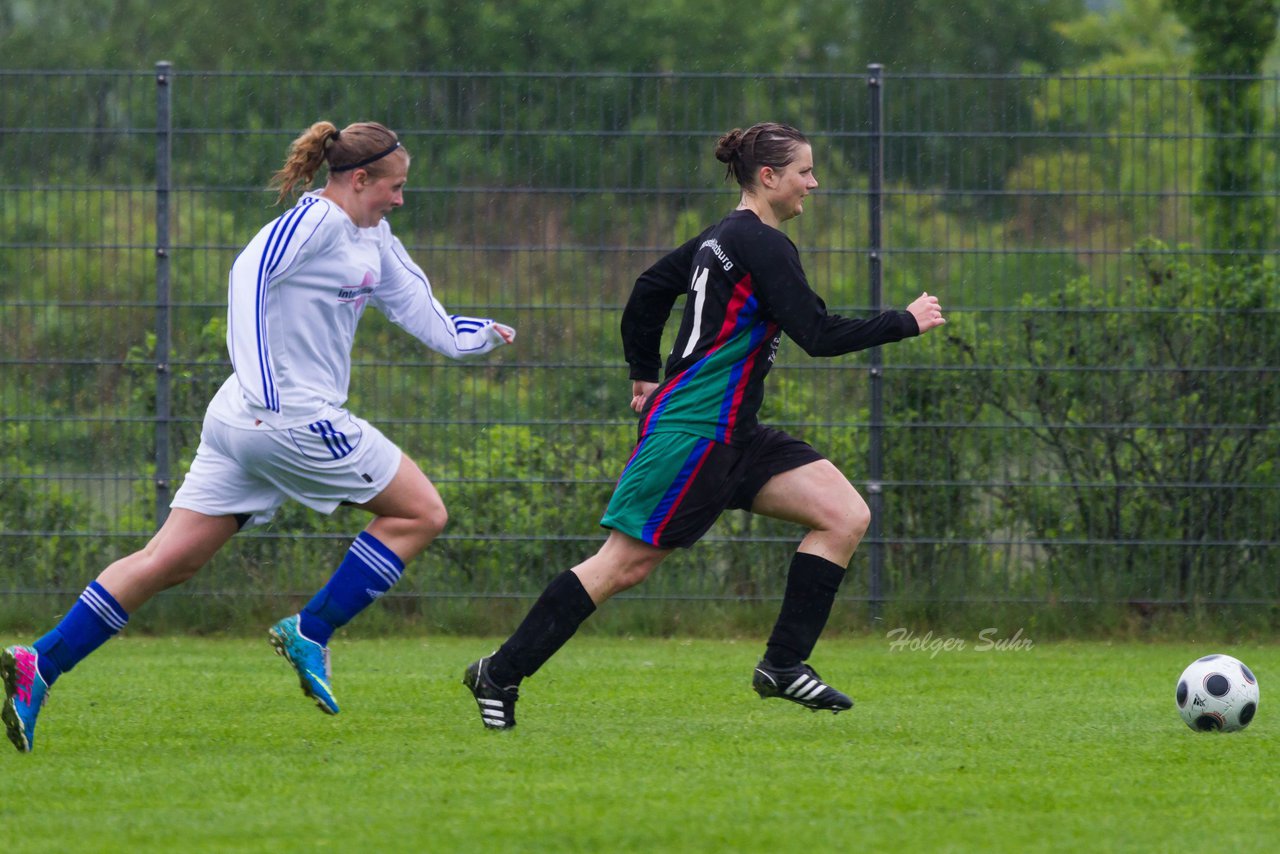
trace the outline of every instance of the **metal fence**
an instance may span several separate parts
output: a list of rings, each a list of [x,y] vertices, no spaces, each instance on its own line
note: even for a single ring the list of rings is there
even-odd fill
[[[851,315],[907,303],[924,289],[940,295],[951,321],[936,334],[853,356],[817,361],[784,344],[762,418],[805,438],[833,459],[873,504],[874,526],[853,564],[843,595],[872,609],[931,614],[974,603],[1155,607],[1220,602],[1272,610],[1279,599],[1280,336],[1274,270],[1278,80],[1103,77],[885,75],[877,65],[860,74],[809,76],[674,74],[237,74],[190,72],[160,64],[148,72],[0,72],[0,395],[4,408],[0,469],[6,595],[77,592],[104,564],[146,542],[193,453],[205,403],[229,370],[223,345],[226,276],[235,254],[275,212],[264,186],[294,136],[313,121],[380,120],[398,130],[414,158],[405,206],[392,223],[452,311],[496,317],[519,328],[519,344],[485,361],[448,362],[370,313],[357,336],[351,407],[394,438],[437,483],[451,510],[451,526],[397,589],[405,600],[525,596],[592,551],[603,536],[596,522],[635,435],[616,325],[635,274],[738,201],[711,154],[718,133],[767,118],[798,124],[812,139],[821,187],[787,230],[800,248],[809,278],[833,310]],[[354,510],[327,519],[290,507],[269,528],[243,534],[179,595],[301,595],[321,582],[363,521]],[[777,597],[797,530],[731,511],[696,548],[673,557],[635,596],[746,601]],[[1223,136],[1205,122],[1196,87],[1211,84],[1255,100],[1261,121],[1234,140],[1260,180],[1206,190],[1204,172]],[[1250,244],[1212,245],[1214,208],[1247,209],[1260,234]]]

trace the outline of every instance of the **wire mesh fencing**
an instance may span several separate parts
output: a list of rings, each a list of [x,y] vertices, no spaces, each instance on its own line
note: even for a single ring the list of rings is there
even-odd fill
[[[349,406],[390,435],[436,483],[450,509],[450,527],[396,588],[401,604],[527,597],[594,550],[604,535],[596,523],[636,436],[617,324],[633,280],[652,262],[738,203],[711,152],[720,133],[764,119],[794,123],[811,138],[820,187],[785,230],[800,248],[809,280],[834,312],[857,316],[938,293],[950,322],[929,336],[837,359],[812,359],[785,342],[769,380],[763,420],[808,440],[841,468],[877,511],[842,592],[853,613],[938,619],[967,610],[1016,605],[1037,614],[1105,608],[1115,613],[1232,605],[1272,619],[1279,592],[1280,341],[1276,268],[1277,79],[1240,78],[885,75],[878,67],[850,75],[644,74],[242,74],[193,72],[161,65],[141,73],[1,71],[0,394],[4,409],[0,470],[6,600],[75,593],[108,562],[141,546],[154,530],[195,451],[204,406],[230,370],[225,349],[226,277],[237,251],[279,211],[265,185],[293,138],[313,121],[378,120],[398,130],[413,159],[405,205],[391,221],[450,311],[498,318],[520,330],[517,345],[488,358],[456,363],[430,352],[372,311],[357,335]],[[325,517],[288,505],[269,526],[240,534],[201,575],[171,595],[209,599],[304,595],[325,579],[364,520],[350,509]],[[632,598],[737,603],[777,599],[799,528],[732,510],[697,547],[672,557]],[[1203,90],[1258,107],[1244,130],[1214,127],[1203,106]]]

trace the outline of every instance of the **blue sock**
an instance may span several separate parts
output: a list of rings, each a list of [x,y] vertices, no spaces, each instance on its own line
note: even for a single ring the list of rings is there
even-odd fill
[[[357,614],[389,590],[402,577],[404,562],[381,542],[366,531],[356,537],[343,561],[326,584],[301,611],[299,629],[306,638],[325,646],[335,630],[346,624]]]
[[[117,602],[98,582],[90,583],[73,606],[54,629],[35,642],[34,646],[38,653],[38,668],[41,676],[48,686],[121,630],[130,617]]]

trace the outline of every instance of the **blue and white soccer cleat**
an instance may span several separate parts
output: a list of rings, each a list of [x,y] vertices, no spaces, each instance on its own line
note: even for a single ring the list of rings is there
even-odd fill
[[[48,687],[38,670],[38,652],[31,646],[11,646],[0,652],[0,676],[3,680],[6,697],[0,716],[3,720],[9,739],[20,752],[27,753],[33,749],[35,728],[38,715],[48,696]]]
[[[297,614],[277,622],[269,631],[270,641],[277,654],[284,656],[294,668],[298,675],[302,689],[306,696],[314,700],[319,709],[334,716],[339,713],[339,708],[330,686],[331,673],[329,651],[327,647],[310,640],[301,634],[299,627],[300,619]]]

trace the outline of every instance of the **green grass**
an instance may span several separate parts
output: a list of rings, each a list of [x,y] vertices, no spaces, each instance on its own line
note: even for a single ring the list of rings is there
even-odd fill
[[[58,683],[43,714],[33,755],[3,750],[0,807],[8,851],[268,851],[272,850],[397,851],[888,851],[1169,850],[1201,846],[1234,851],[1270,851],[1280,836],[1273,785],[1280,726],[1265,697],[1280,666],[1280,649],[1262,644],[1036,643],[1031,649],[979,651],[976,635],[960,651],[893,650],[885,638],[823,641],[813,659],[825,677],[858,699],[851,714],[815,714],[780,701],[760,702],[748,687],[758,641],[576,639],[523,689],[516,731],[485,732],[459,676],[467,661],[494,648],[493,638],[335,640],[335,688],[344,713],[325,717],[303,697],[285,661],[271,655],[266,640],[169,638],[117,639]],[[1187,662],[1208,651],[1232,651],[1258,673],[1264,695],[1257,720],[1244,733],[1193,734],[1174,712],[1174,681]]]

